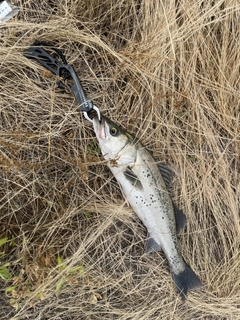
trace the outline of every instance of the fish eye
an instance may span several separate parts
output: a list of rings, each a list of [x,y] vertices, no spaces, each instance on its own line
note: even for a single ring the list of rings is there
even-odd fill
[[[110,130],[110,134],[113,136],[114,136],[118,133],[118,129],[116,127],[112,127]]]

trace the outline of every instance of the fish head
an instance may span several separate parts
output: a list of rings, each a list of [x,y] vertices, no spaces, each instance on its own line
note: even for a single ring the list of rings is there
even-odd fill
[[[99,142],[100,147],[103,155],[107,160],[116,158],[120,156],[124,156],[123,150],[133,142],[134,138],[127,132],[124,129],[117,125],[106,117],[102,115],[100,122],[97,116],[93,118],[93,124],[95,133]],[[129,151],[128,154],[129,156]]]

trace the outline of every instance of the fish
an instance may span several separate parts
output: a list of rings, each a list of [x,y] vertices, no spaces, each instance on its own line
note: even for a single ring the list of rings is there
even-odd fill
[[[164,164],[158,165],[149,151],[143,146],[141,142],[120,126],[113,122],[105,116],[101,116],[100,122],[97,116],[93,118],[93,126],[103,156],[107,164],[118,183],[126,201],[132,208],[146,227],[148,234],[146,242],[146,253],[148,254],[154,251],[163,251],[167,259],[171,274],[181,299],[184,301],[189,290],[194,290],[202,288],[202,282],[192,269],[185,261],[181,254],[177,239],[177,233],[185,227],[186,223],[186,216],[173,202],[170,195],[169,188],[173,172]]]

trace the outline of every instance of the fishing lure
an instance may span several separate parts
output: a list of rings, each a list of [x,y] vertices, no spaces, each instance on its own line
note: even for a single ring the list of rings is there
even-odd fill
[[[79,80],[73,67],[67,63],[66,59],[62,52],[57,48],[50,44],[46,42],[35,41],[34,44],[23,52],[24,56],[28,58],[34,59],[48,70],[61,79],[57,83],[59,87],[68,90],[69,86],[65,83],[67,80],[73,83],[70,89],[77,101],[80,106],[80,109],[83,113],[86,119],[92,122],[92,119],[87,114],[94,109],[97,113],[99,121],[101,119],[101,115],[99,109],[95,106],[91,100],[87,98],[83,90],[83,88]],[[51,50],[54,52],[54,57],[48,52]],[[47,47],[49,50],[47,51],[42,47]]]

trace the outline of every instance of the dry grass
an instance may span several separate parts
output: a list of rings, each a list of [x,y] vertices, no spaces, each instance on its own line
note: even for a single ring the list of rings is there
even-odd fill
[[[157,1],[44,0],[40,6],[31,0],[21,0],[21,11],[15,20],[0,25],[0,97],[1,124],[0,147],[1,184],[0,219],[0,239],[6,237],[15,240],[0,247],[5,253],[1,263],[10,262],[11,280],[2,281],[1,302],[4,297],[1,319],[62,319],[122,319],[187,319],[240,319],[240,282],[239,247],[240,231],[239,222],[240,166],[239,105],[240,35],[239,0],[196,1],[184,0]],[[96,145],[91,123],[84,120],[71,95],[56,88],[56,79],[48,75],[38,64],[23,57],[22,52],[33,43],[35,39],[51,42],[60,47],[76,70],[88,94],[104,114],[136,134],[158,159],[175,165],[180,174],[174,185],[174,200],[188,216],[187,230],[179,237],[184,256],[203,281],[205,288],[199,292],[190,292],[184,305],[178,297],[163,253],[155,253],[148,256],[144,253],[145,229],[131,209],[124,204],[119,188],[105,164]],[[17,285],[6,297],[4,289]],[[66,280],[58,292],[56,287],[61,279]],[[59,266],[58,255],[64,262]],[[6,306],[10,302],[15,309]]]

